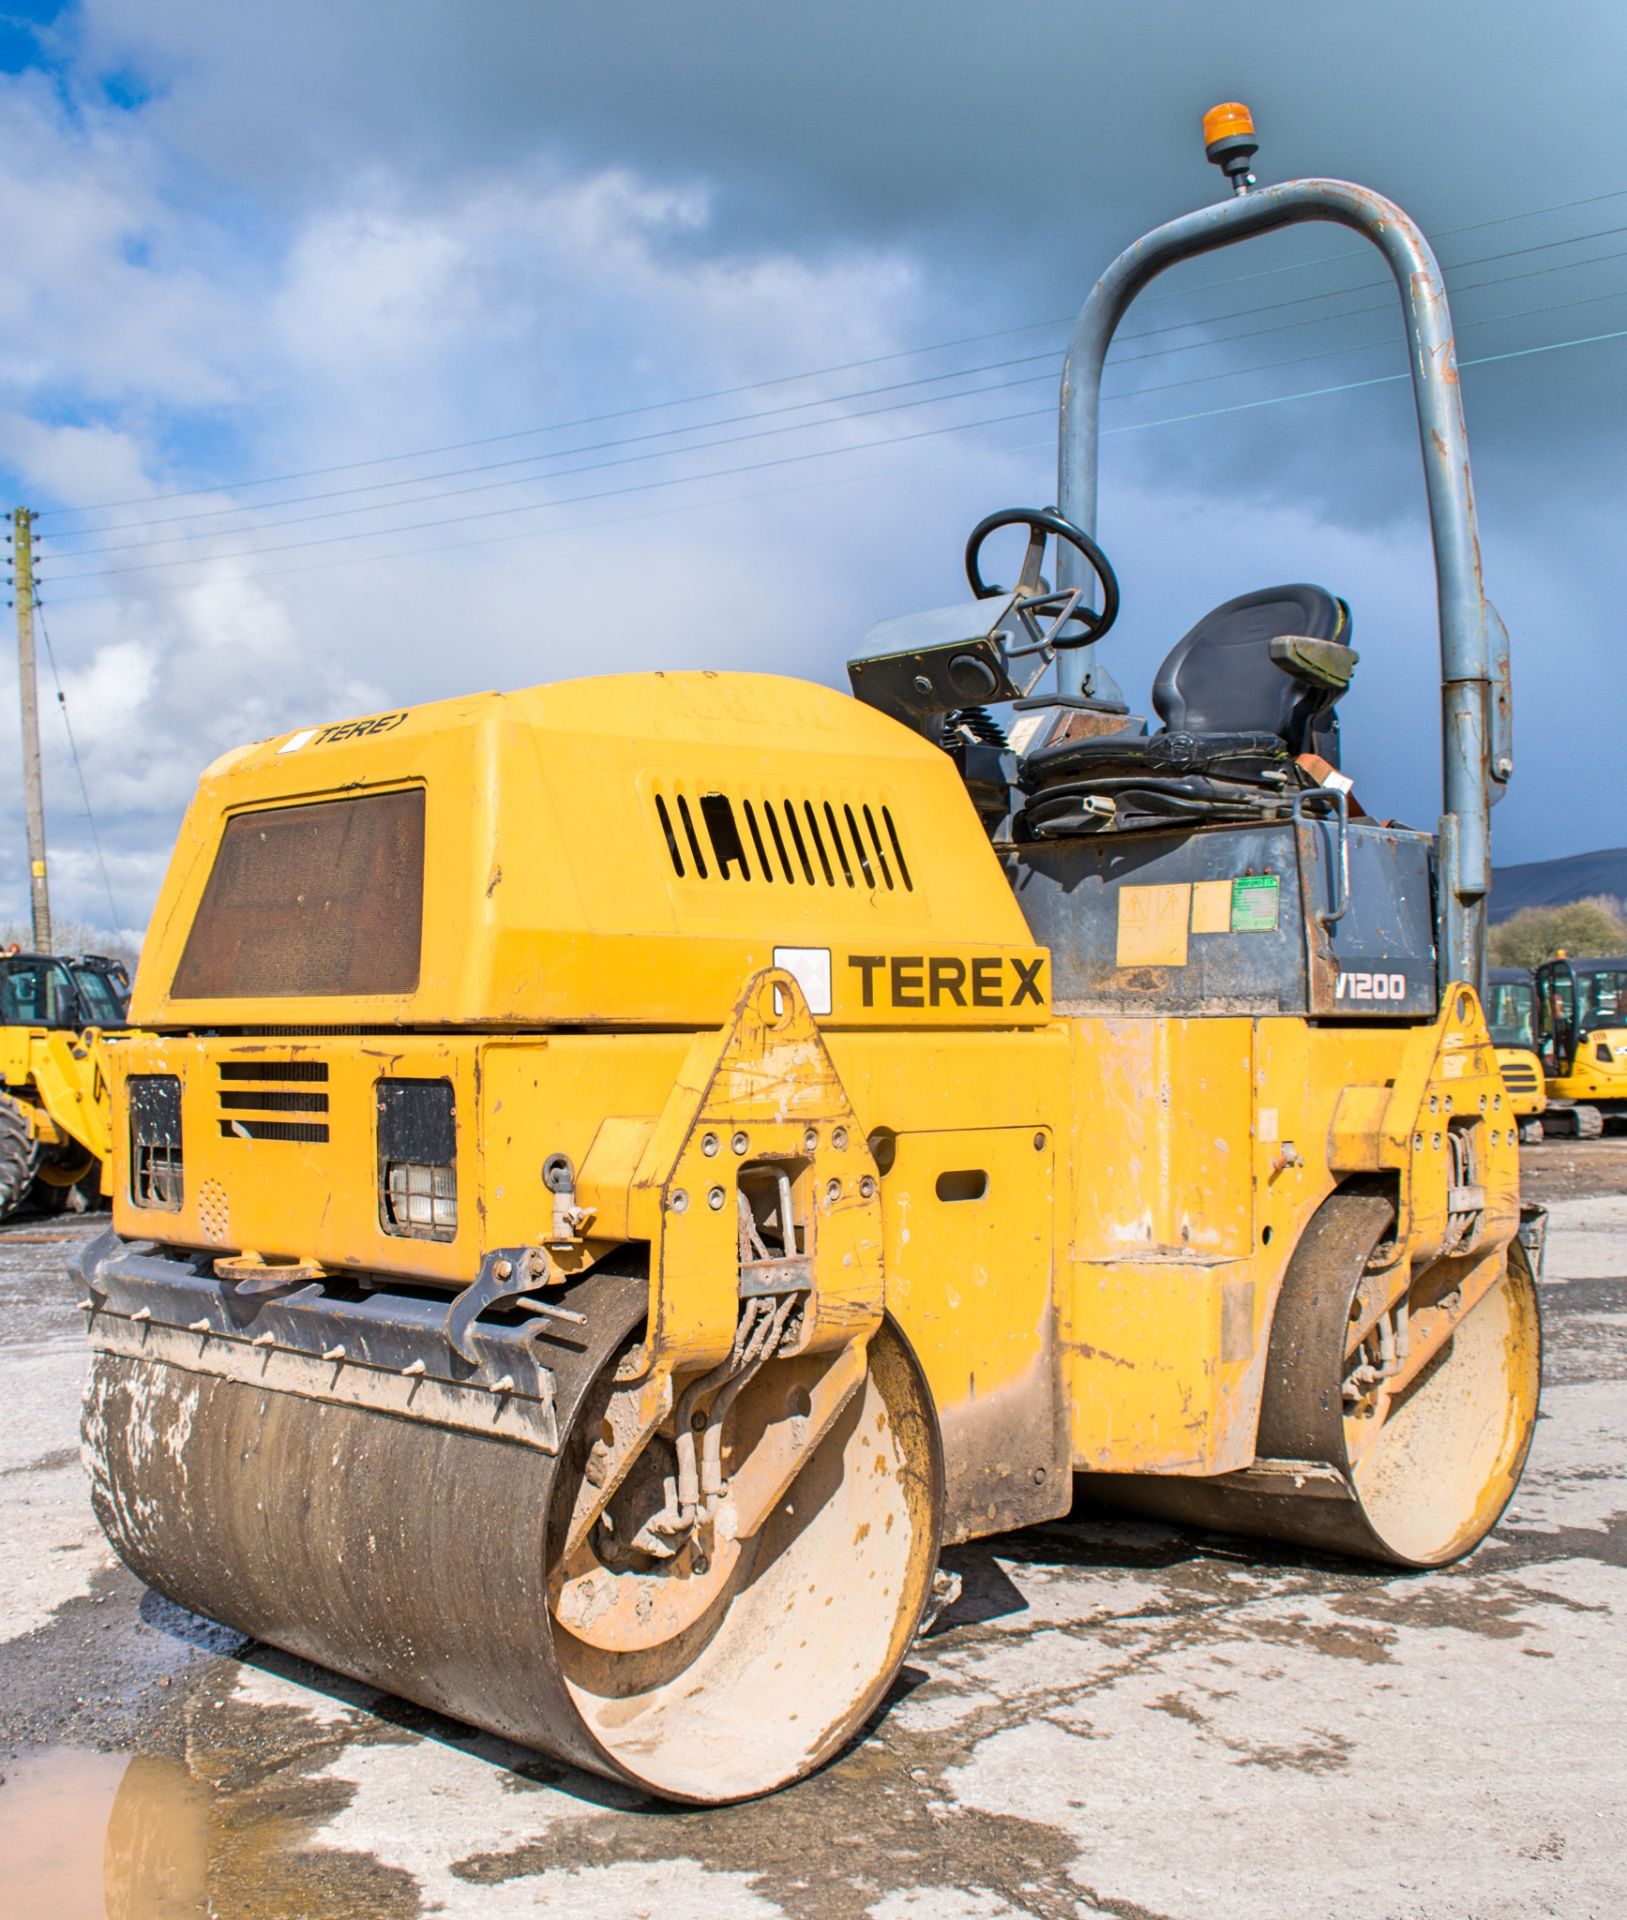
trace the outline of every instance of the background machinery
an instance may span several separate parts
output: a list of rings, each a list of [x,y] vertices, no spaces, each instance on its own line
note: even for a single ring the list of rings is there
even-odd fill
[[[1597,1137],[1606,1122],[1627,1116],[1627,957],[1572,959],[1562,955],[1535,969],[1540,1038],[1547,1070],[1547,1092],[1550,1100],[1580,1117],[1574,1130],[1581,1137]]]
[[[63,956],[0,952],[0,1220],[28,1203],[52,1211],[66,1206],[76,1188],[91,1201],[102,1196],[102,1171],[108,1156],[110,1113],[103,1033],[124,1026],[130,981],[122,963],[97,955]]]
[[[1543,1062],[1537,1050],[1536,986],[1529,970],[1516,967],[1493,967],[1488,970],[1487,1018],[1510,1108],[1517,1120],[1521,1143],[1535,1143],[1545,1136],[1543,1117],[1547,1107]]]
[[[840,1749],[884,1696],[923,1614],[941,1546],[1068,1512],[1077,1473],[1102,1498],[1413,1568],[1449,1562],[1483,1538],[1518,1481],[1537,1411],[1540,1333],[1511,1108],[1480,1006],[1490,801],[1509,777],[1504,639],[1484,601],[1446,296],[1428,244],[1398,207],[1339,181],[1252,188],[1247,113],[1225,108],[1208,132],[1236,196],[1147,235],[1108,268],[1083,310],[1064,377],[1059,507],[993,515],[967,551],[972,600],[878,628],[851,670],[857,696],[756,674],[657,673],[471,697],[303,730],[217,761],[189,811],[137,976],[134,1035],[115,1051],[115,1228],[83,1255],[92,1361],[83,1430],[98,1514],[125,1562],[172,1599],[317,1661],[662,1796],[706,1803],[789,1782]],[[1440,589],[1446,800],[1438,839],[1352,816],[1338,782],[1335,706],[1355,667],[1349,610],[1313,586],[1244,594],[1197,623],[1154,676],[1155,732],[1133,724],[1095,652],[1118,608],[1113,570],[1093,538],[1097,392],[1108,341],[1135,294],[1168,265],[1275,227],[1333,219],[1373,242],[1394,271],[1409,337]],[[987,582],[986,542],[1004,524],[1029,536],[1015,586]]]

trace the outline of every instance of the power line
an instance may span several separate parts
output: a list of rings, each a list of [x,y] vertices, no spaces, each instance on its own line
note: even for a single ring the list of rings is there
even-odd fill
[[[674,399],[645,403],[634,407],[426,448],[271,476],[215,484],[206,488],[180,490],[111,502],[54,509],[40,517],[52,519],[161,503],[169,500],[204,497],[224,491],[239,491],[254,487],[276,485],[455,452],[686,406],[855,370],[1071,323],[1072,314],[903,350]],[[1342,260],[1363,257],[1363,249],[1350,249],[1304,262],[1293,262],[1205,282],[1194,288],[1156,290],[1142,296],[1143,303],[1171,299],[1188,299],[1211,290],[1289,273],[1297,273]],[[1440,230],[1435,237],[1443,239],[1627,197],[1627,187]],[[1486,258],[1512,257],[1517,253],[1568,244],[1597,235],[1582,235]],[[1198,319],[1177,326],[1215,324]],[[120,530],[108,528],[79,530],[85,532]],[[1458,265],[1483,264],[1478,260]],[[1333,297],[1329,294],[1305,298]]]
[[[444,515],[392,527],[367,529],[275,544],[229,550],[223,553],[182,556],[119,567],[91,569],[55,576],[67,580],[90,578],[100,574],[115,577],[180,567],[205,565],[212,561],[250,558],[359,540],[387,538],[393,535],[530,512],[541,512],[567,505],[690,484],[855,452],[864,452],[899,441],[910,441],[1033,416],[1029,413],[998,415],[991,419],[957,422],[915,433],[887,436],[883,439],[809,451],[694,474],[670,476],[620,488],[604,489],[542,501],[530,501],[458,515]],[[1129,394],[1106,396],[1110,402],[1243,374],[1276,371],[1278,366],[1298,364],[1326,356],[1318,354],[1271,366],[1237,369],[1191,381],[1165,383]],[[1558,309],[1540,308],[1466,324],[1486,325],[1623,296],[1620,291],[1558,304]],[[995,383],[976,392],[998,392],[1052,378],[1047,372],[1008,382]],[[565,473],[578,474],[640,463],[642,456],[629,459],[591,463]],[[717,447],[740,444],[772,434],[738,435],[710,444]],[[894,413],[899,407],[868,409],[867,414]],[[320,521],[338,516],[318,515],[309,517]],[[481,487],[461,490],[467,493],[489,490]],[[1382,346],[1384,342],[1373,342],[1368,347]],[[847,418],[868,417],[864,412]],[[1203,414],[1177,418],[1209,417]]]
[[[116,527],[54,536],[54,541],[80,537],[93,537],[96,532],[127,532],[171,524],[194,524],[197,520],[224,517],[246,517],[283,506],[298,505],[380,491],[384,488],[418,486],[434,480],[460,478],[565,458],[583,452],[595,452],[719,427],[771,419],[817,407],[839,405],[852,400],[876,396],[1041,362],[1053,366],[1059,357],[1054,349],[1041,353],[1026,355],[854,391],[840,396],[826,396],[681,427],[660,429],[565,449],[421,475],[395,481],[370,483],[265,503],[265,508],[236,506],[123,524]],[[381,511],[482,489],[454,489],[402,502],[376,502],[370,505],[284,520],[255,520],[255,528],[294,524],[352,513]],[[168,540],[127,542],[102,547],[61,549],[61,558],[70,559],[216,536],[207,533],[175,536]],[[751,434],[653,452],[639,458],[663,458],[764,435]],[[808,423],[801,429],[773,429],[769,431],[794,431],[839,424],[845,420],[894,409],[879,408]],[[522,484],[524,475],[498,485]],[[967,394],[993,389],[966,388]],[[949,393],[936,399],[963,397]],[[537,479],[552,478],[556,475],[536,475]],[[592,469],[563,469],[567,473]]]
[[[117,933],[124,924],[116,906],[98,829],[89,798],[84,772],[71,725],[65,694],[59,674],[43,606],[37,590],[34,595],[34,606],[39,618],[57,697],[60,712],[82,796],[86,818],[88,823],[111,914],[109,932]]]
[[[522,539],[557,536],[607,525],[624,526],[685,511],[702,511],[724,505],[755,501],[782,493],[804,490],[807,484],[850,484],[854,481],[887,476],[862,474],[774,489],[755,488],[743,494],[629,515],[621,512],[602,520],[576,523],[557,529],[536,529],[459,541],[437,541],[432,549],[416,547],[244,573],[236,577],[245,582],[368,562],[406,560],[432,550],[435,554]],[[1105,438],[1351,392],[1411,379],[1410,372],[1399,372],[1281,395],[1277,395],[1102,429]],[[747,465],[693,478],[724,478],[827,457],[838,453],[890,448],[911,441],[1054,415],[1050,406],[1019,411],[982,420],[926,429],[850,448],[818,450]],[[1627,339],[1627,327],[1606,332],[1459,360],[1459,368],[1489,365]],[[624,488],[611,489],[543,505],[568,505],[644,492],[673,482],[647,482]],[[119,597],[111,592],[58,598],[57,605],[87,603]],[[461,517],[470,521],[533,509],[502,509]],[[1002,450],[1018,452],[1054,447],[1053,439]],[[335,543],[326,539],[288,544],[284,551]],[[167,562],[154,567],[106,571],[137,572],[196,562]],[[382,530],[377,537],[417,529]],[[431,528],[449,523],[438,521],[426,523]]]
[[[195,525],[198,520],[225,518],[251,521],[250,529],[301,524],[329,517],[323,514],[296,516],[280,520],[253,520],[256,514],[286,506],[306,504],[405,487],[420,487],[433,480],[462,478],[636,444],[762,420],[964,378],[1056,359],[1054,351],[1020,356],[833,395],[824,396],[683,426],[664,428],[583,445],[385,481],[375,481],[248,506],[240,504],[122,523],[106,528],[74,529],[52,537],[55,541],[95,537],[100,533],[127,533],[173,524]],[[1274,332],[1288,331],[1385,309],[1389,301],[1380,299],[1330,315],[1315,316],[1159,348],[1147,353],[1116,357],[1115,365],[1131,364],[1172,353],[1188,352]],[[1133,341],[1233,320],[1387,286],[1382,279],[1372,279],[1349,288],[1332,289],[1287,301],[1233,311],[1201,321],[1184,321],[1124,335],[1122,341]],[[1466,260],[1447,270],[1455,272],[1627,232],[1627,224]],[[1621,250],[1462,286],[1456,292],[1471,292],[1552,272],[1574,271],[1627,256]],[[116,542],[105,546],[63,549],[65,559],[212,537],[208,533],[177,535],[168,542]],[[416,495],[411,504],[485,489],[471,488]],[[380,501],[339,512],[388,511],[396,502]],[[733,443],[727,439],[700,443],[701,448]],[[672,454],[697,450],[694,446],[666,450]],[[866,409],[852,418],[887,409]],[[588,471],[592,468],[572,468],[562,472]],[[746,434],[741,439],[765,437],[760,434]],[[811,426],[833,423],[812,421]]]
[[[691,395],[435,446],[258,478],[215,483],[207,487],[147,495],[114,502],[48,510],[40,518],[108,511],[288,483],[508,442],[711,401],[885,363],[1068,324],[1072,316],[1063,316],[871,357]],[[80,530],[113,531],[121,528]]]
[[[1053,378],[1056,355],[1041,355],[993,365],[980,371],[995,371],[1002,365],[1027,365],[1037,358],[1052,363],[1046,371],[1009,380],[990,382],[952,394],[938,395],[854,411],[827,421],[804,423],[799,427],[769,427],[747,433],[727,435],[687,447],[584,463],[546,475],[516,477],[437,492],[410,502],[376,504],[287,517],[242,530],[253,537],[276,528],[328,522],[341,518],[402,508],[522,485],[642,464],[647,461],[744,444],[790,432],[801,432],[904,411],[923,406],[1002,392]],[[1380,348],[1387,342],[1375,341],[1316,352],[1264,365],[1224,369],[1187,379],[1150,385],[1105,396],[1110,404],[1154,393],[1281,369],[1321,359]],[[89,568],[58,573],[52,570],[50,577],[61,582],[82,579],[103,571],[115,574],[163,567],[202,564],[212,558],[241,558],[269,552],[286,551],[302,543],[291,542],[230,550],[224,554],[181,555],[150,562],[148,568]],[[1507,313],[1485,316],[1460,323],[1460,331],[1557,312],[1622,297],[1627,289],[1614,289],[1607,292]],[[166,539],[110,543],[105,547],[70,551],[59,556],[63,562],[134,550],[149,552],[167,545],[188,545],[220,535],[175,535]],[[435,522],[413,522],[403,526],[358,529],[332,538],[358,540],[386,537],[394,532],[412,531],[431,524],[451,524],[480,515],[448,515]],[[1462,288],[1459,292],[1488,290],[1512,280],[1543,276],[1558,269],[1545,267],[1530,274],[1512,275]],[[543,511],[591,495],[555,500],[523,502],[499,512]],[[1227,343],[1320,323],[1300,321],[1281,327],[1258,328],[1227,337]],[[1382,299],[1325,319],[1346,319],[1385,309],[1390,304]],[[651,485],[680,485],[712,477],[707,473],[675,476]],[[1179,348],[1132,356],[1128,364],[1163,357]],[[1586,262],[1600,265],[1606,260],[1627,258],[1627,249]],[[828,455],[852,449],[837,448],[819,450]],[[883,444],[869,441],[860,447]],[[611,447],[629,442],[610,442]]]

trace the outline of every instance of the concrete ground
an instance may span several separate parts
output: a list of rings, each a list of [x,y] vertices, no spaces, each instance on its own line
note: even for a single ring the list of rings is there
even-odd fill
[[[671,1812],[226,1634],[147,1595],[107,1552],[90,1514],[75,1446],[82,1337],[64,1264],[92,1222],[23,1219],[0,1231],[0,1910],[12,1920],[377,1917],[421,1914],[682,1920],[991,1920],[1107,1914],[1188,1920],[1337,1915],[1340,1920],[1588,1920],[1627,1913],[1627,1216],[1618,1143],[1536,1148],[1528,1184],[1555,1201],[1544,1300],[1548,1338],[1546,1406],[1524,1485],[1494,1537],[1465,1564],[1438,1575],[1405,1578],[1155,1527],[1079,1519],[955,1551],[963,1597],[914,1653],[867,1736],[815,1779],[763,1803],[707,1813]]]

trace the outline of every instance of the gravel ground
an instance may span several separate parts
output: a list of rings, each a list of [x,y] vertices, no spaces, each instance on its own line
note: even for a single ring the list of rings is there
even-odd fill
[[[992,1919],[1110,1914],[1129,1920],[1229,1920],[1338,1914],[1340,1920],[1619,1916],[1627,1907],[1621,1840],[1627,1774],[1627,1143],[1530,1149],[1527,1188],[1554,1207],[1544,1299],[1548,1344],[1546,1405],[1525,1483],[1493,1539],[1459,1568],[1407,1579],[1162,1528],[1079,1518],[953,1552],[963,1597],[913,1655],[867,1737],[816,1778],[765,1803],[676,1814],[250,1644],[155,1600],[110,1557],[91,1518],[75,1449],[82,1336],[65,1262],[99,1222],[19,1220],[0,1230],[0,1904],[9,1920],[174,1920],[200,1914],[285,1920],[568,1912],[575,1920]]]
[[[1552,1139],[1521,1149],[1522,1191],[1525,1198],[1549,1206],[1561,1199],[1627,1194],[1627,1136],[1619,1130],[1620,1122],[1611,1122],[1613,1131],[1602,1139],[1586,1142]]]

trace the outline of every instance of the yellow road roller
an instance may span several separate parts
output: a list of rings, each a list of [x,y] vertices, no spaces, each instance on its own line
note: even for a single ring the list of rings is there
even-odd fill
[[[733,1801],[791,1783],[843,1748],[884,1697],[927,1608],[942,1547],[1065,1515],[1076,1494],[1403,1567],[1433,1568],[1467,1553],[1497,1520],[1526,1459],[1540,1383],[1535,1230],[1521,1225],[1515,1122],[1480,1005],[1491,806],[1511,774],[1505,637],[1484,599],[1447,297],[1426,240],[1399,207],[1337,180],[1256,187],[1247,115],[1229,108],[1209,131],[1232,196],[1144,236],[1105,271],[1081,313],[1063,374],[1058,504],[993,513],[972,533],[962,602],[875,628],[851,666],[852,694],[766,674],[684,672],[587,679],[314,725],[228,754],[205,773],[164,884],[134,991],[137,1034],[115,1052],[115,1226],[83,1256],[91,1364],[83,1430],[97,1513],[125,1563],[172,1600],[281,1648],[660,1797]],[[1153,675],[1154,725],[1134,718],[1098,653],[1119,609],[1119,583],[1093,534],[1100,372],[1116,326],[1140,289],[1174,263],[1303,220],[1334,221],[1371,241],[1392,269],[1406,323],[1439,585],[1445,804],[1434,837],[1355,814],[1338,773],[1338,704],[1357,666],[1350,608],[1304,583],[1246,593],[1199,619]],[[990,540],[1008,528],[1021,571],[993,583]]]

